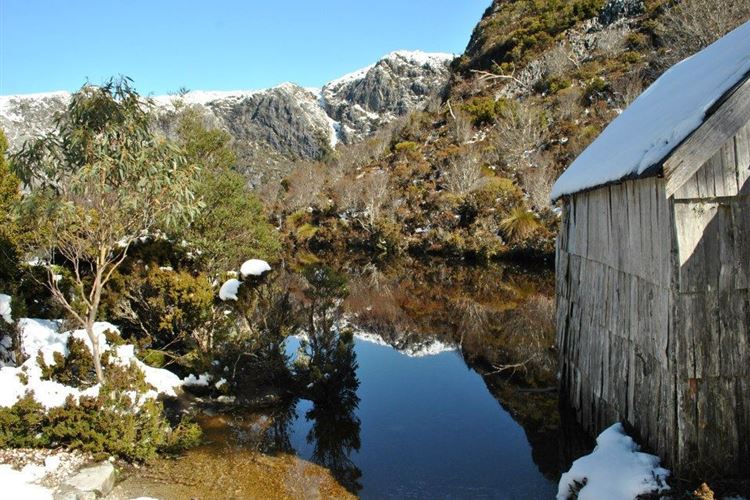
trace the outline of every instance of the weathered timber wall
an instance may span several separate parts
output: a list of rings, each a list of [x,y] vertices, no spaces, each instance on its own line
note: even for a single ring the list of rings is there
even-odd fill
[[[617,420],[627,421],[638,430],[640,439],[670,462],[675,456],[676,421],[674,375],[674,341],[670,337],[670,293],[673,276],[671,207],[666,198],[663,179],[651,178],[609,186],[576,195],[566,204],[562,227],[558,240],[557,273],[557,335],[560,358],[562,392],[586,429],[595,434]]]
[[[632,424],[644,444],[661,455],[678,474],[750,475],[750,125],[744,127],[668,199],[663,178],[634,180],[575,195],[566,204],[558,242],[557,271],[558,338],[562,392],[585,428],[595,434],[618,419]]]
[[[678,417],[679,435],[677,460],[683,470],[707,473],[716,472],[750,476],[750,127],[746,126],[699,170],[675,195],[674,205],[676,242],[679,271],[674,296],[676,315],[674,325],[676,334]]]

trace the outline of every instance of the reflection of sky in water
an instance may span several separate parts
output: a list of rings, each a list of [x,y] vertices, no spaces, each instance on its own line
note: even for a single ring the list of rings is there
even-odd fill
[[[468,368],[455,351],[422,358],[407,357],[388,347],[357,340],[356,347],[360,385],[357,393],[361,400],[356,413],[361,420],[361,449],[351,457],[362,473],[362,496],[368,498],[396,497],[405,498],[554,498],[556,485],[541,475],[531,456],[531,448],[522,429],[490,394],[480,376]],[[298,418],[292,426],[292,444],[301,457],[310,458],[314,446],[305,441],[312,424],[303,417],[313,404],[302,400],[297,407]],[[290,338],[289,350],[294,351],[299,342]]]

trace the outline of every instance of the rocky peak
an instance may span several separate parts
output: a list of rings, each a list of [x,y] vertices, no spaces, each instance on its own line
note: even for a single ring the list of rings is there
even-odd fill
[[[52,92],[11,96],[0,96],[0,126],[6,135],[11,151],[20,148],[25,141],[42,135],[49,132],[52,128],[55,115],[66,108],[70,100],[70,92]]]
[[[340,139],[347,143],[354,142],[370,134],[392,120],[407,113],[423,104],[429,96],[440,90],[448,81],[450,72],[449,65],[455,56],[448,54],[431,54],[415,51],[397,51],[386,56],[375,64],[331,82],[323,87],[322,94],[323,104],[328,114],[340,124]]]

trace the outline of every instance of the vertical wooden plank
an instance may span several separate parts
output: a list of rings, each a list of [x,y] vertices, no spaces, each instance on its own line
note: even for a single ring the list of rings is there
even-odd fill
[[[742,128],[734,138],[735,146],[735,154],[737,170],[737,180],[738,192],[750,195],[750,122]]]
[[[717,196],[735,196],[739,193],[737,181],[738,181],[738,169],[736,155],[735,142],[734,138],[723,146],[718,154],[721,167],[716,173],[720,177],[714,181],[717,186],[721,183],[722,187],[722,195],[717,191]]]
[[[742,290],[750,289],[750,200],[747,198],[738,198],[730,204],[731,216],[731,228],[734,238],[733,257],[734,257],[735,289]]]

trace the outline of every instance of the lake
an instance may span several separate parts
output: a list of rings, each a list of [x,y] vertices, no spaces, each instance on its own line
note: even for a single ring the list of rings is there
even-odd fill
[[[505,498],[509,499],[552,498],[556,491],[556,482],[542,474],[532,458],[531,447],[523,429],[491,394],[480,375],[468,367],[456,350],[421,356],[407,355],[390,347],[357,338],[355,345],[360,385],[357,391],[360,401],[353,414],[359,421],[359,449],[350,451],[348,458],[361,473],[359,494],[364,498]],[[302,400],[296,406],[297,415],[291,426],[291,444],[301,458],[315,461],[316,441],[308,439],[314,422],[304,417],[314,406],[310,401]],[[291,341],[289,350],[294,352],[297,342]]]

